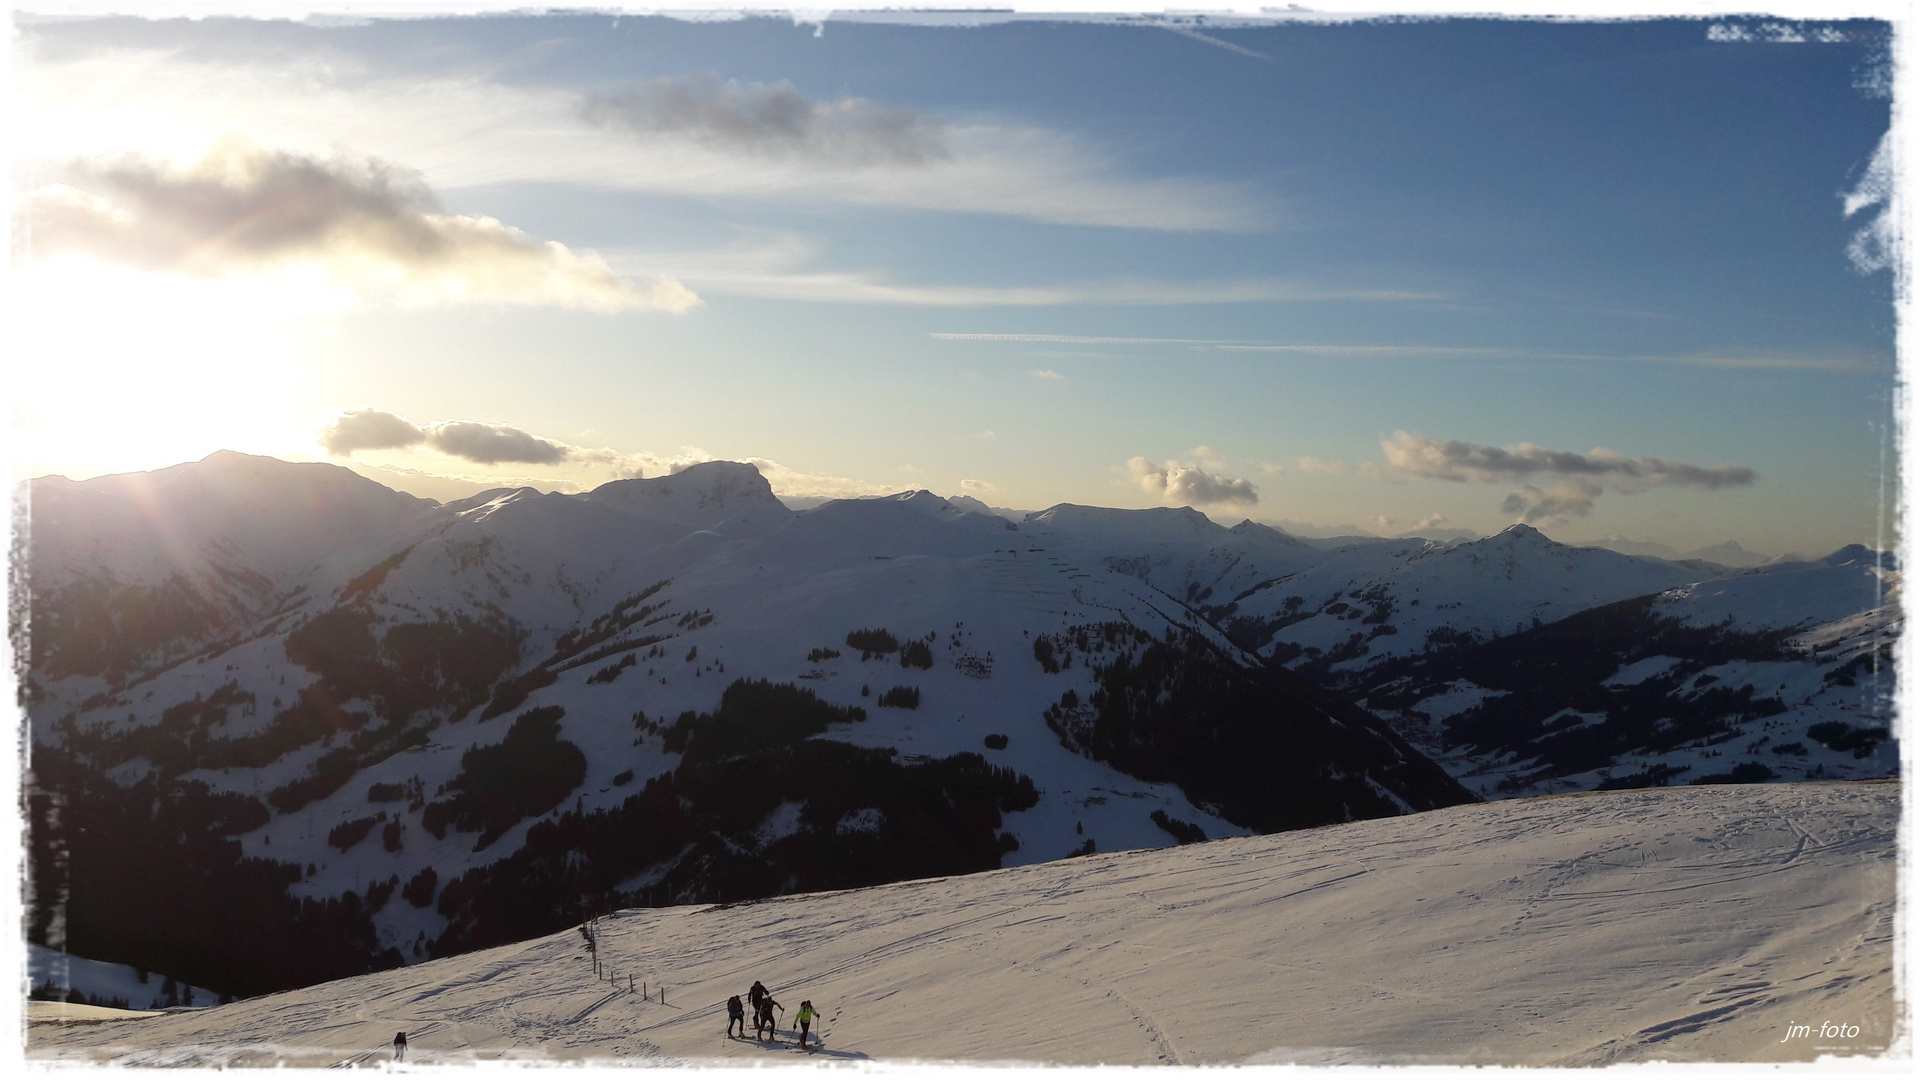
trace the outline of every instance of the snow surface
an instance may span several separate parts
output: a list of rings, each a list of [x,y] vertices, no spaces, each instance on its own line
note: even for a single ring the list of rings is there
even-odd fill
[[[33,1025],[27,1033],[29,1062],[212,1066],[375,1064],[388,1059],[393,1031],[408,1032],[410,1065],[495,1060],[753,1065],[828,1060],[1102,1063],[1451,1063],[1589,1065],[1645,1060],[1766,1062],[1896,1052],[1893,954],[1899,785],[1889,782],[1688,787],[1513,800],[1296,832],[1072,859],[981,874],[731,905],[621,911],[598,921],[602,975],[596,976],[579,931],[192,1012],[80,1025]],[[787,1008],[779,1045],[724,1038],[724,1000],[759,978]],[[825,1050],[813,1058],[791,1051],[790,1019],[803,998],[820,1007]],[[1820,1038],[1823,1021],[1858,1028],[1852,1037]]]
[[[62,990],[77,990],[91,997],[103,1000],[124,999],[135,1010],[159,1009],[165,1006],[161,991],[170,978],[158,973],[143,973],[128,965],[108,963],[75,956],[37,944],[27,943],[28,976],[32,987],[52,986]],[[204,1006],[217,1002],[222,995],[205,988],[176,983],[176,999]]]

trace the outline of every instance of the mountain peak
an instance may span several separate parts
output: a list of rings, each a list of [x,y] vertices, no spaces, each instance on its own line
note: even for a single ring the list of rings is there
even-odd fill
[[[698,462],[665,476],[611,481],[587,493],[583,498],[647,519],[703,529],[735,518],[786,518],[791,512],[774,496],[770,484],[753,464],[727,461]]]
[[[1064,531],[1100,530],[1130,536],[1137,540],[1177,540],[1224,535],[1228,530],[1192,507],[1158,507],[1142,509],[1124,509],[1061,503],[1047,509],[1028,514],[1024,520],[1041,526]]]

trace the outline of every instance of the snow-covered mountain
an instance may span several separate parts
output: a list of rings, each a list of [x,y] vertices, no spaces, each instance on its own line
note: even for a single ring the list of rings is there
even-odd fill
[[[1399,1064],[1582,1066],[1635,1062],[1805,1062],[1836,1056],[1870,1068],[1896,1068],[1908,1027],[1894,985],[1900,794],[1897,783],[1798,783],[1627,791],[1460,806],[1431,813],[1149,851],[1110,853],[983,873],[739,904],[622,910],[524,942],[208,1009],[140,1018],[96,1012],[77,1024],[34,1021],[26,1032],[26,1057],[35,1065],[379,1066],[391,1060],[394,1032],[406,1031],[408,1068],[482,1063],[759,1065],[830,1061],[1098,1064]],[[761,980],[783,1005],[774,1041],[724,1038],[725,1000]],[[812,1057],[795,1052],[794,1010],[806,999],[820,1009]]]
[[[1819,564],[1775,564],[1747,573],[1557,545],[1524,525],[1466,544],[1397,539],[1321,547],[1252,521],[1228,529],[1193,511],[1056,506],[1018,519],[922,491],[790,509],[751,466],[717,461],[573,495],[504,488],[433,506],[337,468],[223,454],[155,474],[29,485],[32,664],[24,679],[33,733],[33,940],[244,995],[496,944],[569,925],[583,904],[733,901],[1407,813],[1505,794],[1687,780],[1721,771],[1696,766],[1734,746],[1775,776],[1890,774],[1883,685],[1899,579],[1888,558],[1850,548]]]
[[[199,522],[191,535],[95,513],[119,545],[107,559],[66,518],[32,532],[30,569],[49,588],[50,658],[26,674],[35,745],[33,850],[44,882],[30,930],[39,941],[63,925],[67,948],[242,994],[519,938],[567,922],[584,896],[650,902],[743,899],[1408,812],[1473,798],[1377,719],[1296,674],[1267,668],[1190,610],[1137,578],[1048,548],[1053,531],[963,509],[925,491],[790,511],[751,467],[717,461],[576,496],[505,488],[434,508],[406,502],[344,470],[249,459],[246,475],[302,509],[341,502],[354,527],[313,526],[321,538],[287,551],[256,523],[226,529],[201,486],[178,483],[160,496],[165,519]],[[122,621],[95,619],[96,652],[122,659],[86,667],[63,632],[69,580],[102,581],[101,611],[170,579],[180,565],[252,569],[271,582],[215,619],[170,623],[161,649],[116,639]],[[73,486],[104,505],[130,483],[112,478]],[[77,550],[78,569],[40,576],[39,558]],[[178,470],[236,472],[228,454]],[[245,920],[209,904],[249,896]],[[165,552],[138,574],[140,541]],[[289,497],[318,474],[321,492]]]

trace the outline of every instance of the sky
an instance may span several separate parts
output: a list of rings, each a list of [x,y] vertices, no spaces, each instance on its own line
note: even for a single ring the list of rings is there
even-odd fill
[[[512,483],[570,492],[714,458],[755,462],[782,496],[855,496],[924,488],[1001,507],[1193,505],[1226,524],[1249,518],[1299,529],[1494,531],[1521,520],[1567,542],[1615,536],[1685,551],[1730,540],[1768,555],[1883,543],[1898,485],[1890,26],[1870,20],[1317,21],[854,17],[675,18],[584,14],[352,19],[15,18],[10,457],[14,479],[158,469],[224,449],[338,463],[435,499]]]

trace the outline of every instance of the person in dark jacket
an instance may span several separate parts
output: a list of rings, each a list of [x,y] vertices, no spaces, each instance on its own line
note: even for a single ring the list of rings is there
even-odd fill
[[[745,1010],[740,997],[736,995],[728,998],[727,1007],[729,1019],[726,1032],[728,1038],[734,1037],[735,1024],[739,1025],[739,1037],[744,1037]]]
[[[395,1036],[393,1042],[394,1062],[403,1062],[407,1047],[407,1040],[405,1031],[400,1031]]]
[[[763,1024],[769,1038],[776,1038],[778,1033],[773,1010],[778,1009],[783,1013],[785,1008],[768,994],[762,996],[760,1009],[756,1014],[756,1037],[759,1037]]]

